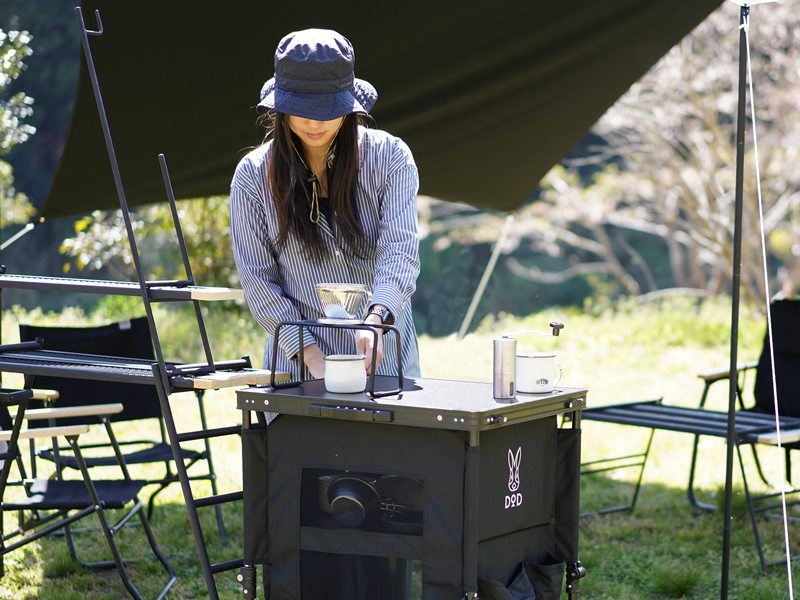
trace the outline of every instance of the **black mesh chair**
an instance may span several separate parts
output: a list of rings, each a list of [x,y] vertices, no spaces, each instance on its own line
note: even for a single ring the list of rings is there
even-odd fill
[[[167,440],[158,394],[154,386],[94,380],[37,376],[34,383],[35,387],[56,390],[58,398],[52,405],[59,407],[119,402],[125,409],[111,419],[115,422],[153,419],[152,429],[159,432],[150,439],[123,439],[118,442],[122,448],[136,448],[123,454],[128,465],[164,463],[164,476],[147,479],[147,483],[158,485],[148,500],[148,516],[152,519],[155,496],[169,485],[178,481],[178,475],[172,471],[173,451]],[[24,342],[42,338],[45,349],[93,355],[135,358],[155,361],[152,340],[146,318],[137,318],[95,328],[48,327],[20,325],[20,340]],[[205,437],[203,449],[199,451],[183,447],[181,451],[187,470],[197,463],[204,462],[207,466],[202,473],[190,475],[191,480],[208,480],[215,496],[218,492],[209,440]],[[48,449],[41,449],[36,452],[37,457],[56,462],[59,467],[77,468],[76,460],[55,445]],[[113,453],[106,456],[87,456],[85,460],[89,467],[116,465],[117,460]],[[49,421],[40,425],[96,424],[98,419],[69,418]],[[207,429],[202,390],[195,390],[202,430]],[[223,545],[227,543],[220,505],[215,505],[216,517]],[[85,446],[93,455],[102,444]]]
[[[800,300],[785,299],[774,302],[770,307],[773,327],[773,347],[775,359],[775,380],[777,384],[778,411],[781,417],[800,418]],[[737,368],[738,405],[744,419],[746,415],[775,415],[772,363],[768,338],[766,334],[759,360],[740,364]],[[698,374],[705,382],[699,407],[705,408],[712,385],[720,381],[729,382],[730,368],[723,368]],[[709,509],[714,508],[697,500],[694,493],[694,483],[700,436],[695,436],[687,496],[695,507]],[[791,451],[800,449],[800,441],[781,444],[785,454],[785,479],[791,485]],[[754,404],[748,407],[743,395],[745,379],[751,370],[755,370],[755,381],[753,390]],[[753,456],[759,475],[766,484],[771,485],[763,473],[757,451],[757,445],[752,444]]]
[[[770,501],[781,495],[780,491],[756,494],[750,492],[745,471],[741,446],[751,446],[760,478],[770,486],[762,470],[756,449],[760,446],[777,446],[779,438],[775,423],[772,374],[768,340],[766,336],[759,361],[739,364],[736,373],[739,409],[736,415],[735,441],[738,460],[762,570],[766,573],[767,567],[785,563],[785,559],[767,563],[763,552],[758,526],[757,516],[775,510],[778,505]],[[705,436],[727,439],[727,411],[709,410],[706,406],[711,386],[720,381],[729,382],[731,375],[729,367],[700,373],[699,377],[705,381],[699,408],[687,408],[663,404],[660,400],[603,406],[582,411],[582,419],[694,434],[694,445],[687,489],[688,500],[697,508],[712,510],[717,507],[698,501],[694,489],[700,437]],[[800,449],[800,300],[781,300],[773,303],[771,307],[780,430],[780,444],[786,453],[786,480],[791,483],[790,451]],[[745,375],[754,368],[757,372],[754,388],[755,404],[747,409],[743,395]],[[641,473],[632,498],[628,505],[600,512],[634,508],[641,480]],[[649,448],[639,456],[642,471],[649,452]],[[797,494],[800,490],[791,488],[786,494]],[[788,504],[795,505],[800,504],[800,500],[792,500]]]
[[[6,554],[59,530],[65,531],[71,557],[89,568],[103,568],[116,567],[125,586],[133,598],[139,600],[143,598],[131,581],[125,564],[130,561],[122,557],[116,541],[119,531],[125,524],[138,520],[154,556],[163,565],[168,581],[157,598],[163,598],[177,579],[170,564],[158,547],[138,494],[147,482],[131,480],[123,460],[119,465],[122,477],[115,480],[107,479],[95,482],[91,478],[78,444],[78,436],[89,431],[88,424],[23,430],[22,424],[26,419],[26,407],[32,395],[31,389],[20,390],[0,390],[0,578],[4,575],[4,558]],[[49,479],[28,479],[18,447],[19,440],[52,436],[65,436],[83,479],[77,480]],[[94,513],[97,517],[112,560],[88,563],[78,558],[69,533],[70,526]],[[4,533],[2,513],[11,511],[20,513],[20,527],[8,533]],[[125,510],[125,514],[114,524],[110,523],[106,511],[113,509]],[[15,463],[19,477],[9,479]],[[16,416],[12,419],[9,410],[10,406],[16,406]],[[93,407],[86,411],[95,414],[98,410]],[[10,493],[15,486],[18,492]],[[25,521],[27,513],[31,517]]]

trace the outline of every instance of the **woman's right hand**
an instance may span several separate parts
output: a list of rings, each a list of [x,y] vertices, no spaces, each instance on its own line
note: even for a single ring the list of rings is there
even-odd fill
[[[317,344],[312,344],[304,348],[304,362],[310,373],[313,378],[318,379],[324,378],[325,372],[325,356],[324,354]]]

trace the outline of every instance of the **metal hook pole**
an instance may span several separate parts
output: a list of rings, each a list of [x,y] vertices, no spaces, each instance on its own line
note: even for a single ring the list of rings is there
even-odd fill
[[[176,233],[181,254],[183,259],[186,277],[190,285],[195,285],[195,283],[177,208],[172,185],[165,157],[162,152],[158,157],[164,183],[171,211],[173,223]],[[214,364],[212,353],[205,326],[199,301],[193,300],[194,309],[204,351],[208,365],[212,372],[216,370]]]
[[[170,389],[169,382],[156,328],[145,277],[135,238],[117,159],[111,136],[110,130],[88,38],[89,35],[101,35],[103,31],[102,22],[98,11],[95,12],[99,27],[98,31],[87,30],[81,8],[76,6],[75,10],[81,36],[81,41],[95,98],[104,137],[113,175],[132,255],[133,262],[135,268],[156,354],[161,373],[161,379],[166,389]]]
[[[98,36],[103,34],[103,26],[99,10],[95,9],[95,14],[98,25],[98,30],[96,31],[90,30],[86,28],[80,9],[80,7],[76,7],[76,11],[80,17],[79,21],[82,28],[84,32],[88,35],[93,35]]]

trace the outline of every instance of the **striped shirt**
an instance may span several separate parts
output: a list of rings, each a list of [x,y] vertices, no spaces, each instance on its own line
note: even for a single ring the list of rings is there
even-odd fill
[[[244,156],[237,168],[231,186],[230,209],[230,228],[235,261],[251,313],[268,334],[264,355],[264,368],[271,368],[275,327],[282,321],[316,320],[325,317],[315,289],[317,283],[364,283],[372,293],[372,303],[386,306],[394,317],[401,339],[403,374],[412,377],[420,376],[419,356],[410,300],[415,288],[420,265],[416,196],[419,182],[417,169],[410,150],[403,141],[383,131],[359,127],[359,167],[355,194],[367,249],[365,258],[356,258],[348,252],[323,213],[317,225],[322,232],[327,252],[323,261],[308,258],[296,236],[290,232],[282,251],[277,248],[279,225],[267,186],[267,167],[270,142]],[[304,328],[303,345],[317,344],[325,355],[355,353],[354,330],[329,328]],[[280,331],[276,371],[289,371],[295,379],[300,376],[297,354],[299,347],[298,328],[283,326]],[[383,339],[384,358],[376,373],[383,375],[397,375],[397,354],[395,336],[389,332]]]

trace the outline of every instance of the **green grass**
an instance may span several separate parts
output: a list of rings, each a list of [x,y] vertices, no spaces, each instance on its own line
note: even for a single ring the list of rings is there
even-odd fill
[[[615,310],[551,309],[520,319],[501,315],[487,319],[461,342],[454,336],[419,339],[424,377],[491,382],[492,338],[521,328],[547,332],[550,320],[567,325],[559,338],[519,334],[519,350],[552,349],[565,370],[562,385],[587,388],[589,406],[663,397],[668,404],[696,406],[703,388],[697,372],[729,364],[730,306],[725,302],[706,302],[701,306],[680,298],[658,304],[622,306]],[[723,527],[721,511],[704,512],[693,509],[684,496],[692,439],[689,435],[658,431],[654,439],[636,511],[586,517],[581,524],[581,559],[589,573],[579,584],[584,597],[602,599],[719,598]],[[99,576],[71,563],[62,539],[48,539],[6,557],[6,577],[0,581],[0,600],[95,598],[123,598],[127,596],[113,569]],[[752,600],[788,598],[786,568],[774,566],[766,577],[761,575],[749,519],[741,507],[741,482],[737,476],[731,534],[729,597]],[[178,485],[161,494],[154,523],[158,540],[169,556],[180,578],[169,598],[203,598],[207,596]],[[237,318],[210,309],[206,321],[215,358],[227,360],[248,354],[259,367],[265,339],[247,314]],[[583,421],[583,460],[628,454],[645,447],[648,430]],[[191,315],[177,314],[158,304],[156,315],[167,358],[195,362],[203,357]],[[581,478],[583,512],[625,501],[637,471],[629,469]],[[3,342],[15,341],[17,323],[99,325],[112,321],[120,306],[109,304],[89,317],[77,311],[46,315],[11,309],[3,313]],[[719,505],[724,481],[725,446],[720,440],[703,438],[697,485],[702,501]],[[200,509],[205,531],[209,533],[212,562],[240,557],[242,524],[240,504],[224,507],[231,542],[226,550],[215,538],[211,509]],[[213,444],[222,493],[241,489],[241,461],[238,440],[217,439]],[[758,359],[764,331],[762,316],[743,309],[739,327],[739,360]],[[232,389],[207,394],[210,422],[220,425],[240,422]],[[782,558],[783,533],[780,521],[763,521],[760,529],[769,560]],[[154,564],[137,561],[132,576],[151,596],[164,578]],[[222,598],[240,598],[233,572],[216,576]],[[771,480],[780,480],[777,453],[761,452],[762,461]],[[710,407],[723,410],[727,402],[727,385],[718,383],[710,398]],[[123,535],[133,556],[145,555],[135,529]],[[789,540],[793,551],[800,552],[800,529],[790,524]],[[4,386],[21,385],[21,379],[4,374]],[[757,475],[748,471],[748,481],[760,492]],[[98,544],[87,540],[84,552],[95,552]],[[192,400],[177,394],[175,405]],[[207,494],[206,484],[197,484],[199,494]]]

